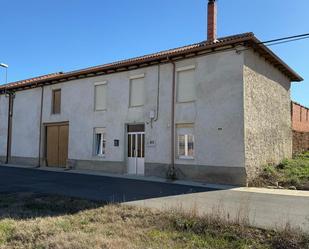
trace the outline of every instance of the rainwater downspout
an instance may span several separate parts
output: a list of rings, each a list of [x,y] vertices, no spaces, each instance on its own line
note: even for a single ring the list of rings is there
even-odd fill
[[[12,92],[9,91],[9,92],[4,93],[7,94],[9,98],[8,109],[8,120],[7,137],[7,146],[6,159],[5,164],[8,164],[11,156],[11,148],[12,140],[11,142],[12,132],[12,124],[13,110],[13,106],[14,102],[15,94],[12,90]]]
[[[39,144],[38,159],[38,163],[37,167],[41,167],[41,152],[42,148],[41,150],[42,144],[42,122],[43,108],[44,92],[44,86],[41,86],[41,98],[40,115],[39,132]]]
[[[156,109],[154,118],[151,118],[150,122],[151,126],[151,130],[153,127],[153,122],[156,122],[158,120],[159,116],[159,108],[160,102],[159,104],[160,98],[160,85],[161,77],[160,79],[161,75],[160,77],[161,71],[160,73],[161,67],[160,69],[160,64],[158,64],[157,75],[157,88],[156,105]]]
[[[154,120],[155,123],[158,120],[159,116],[159,108],[160,102],[159,104],[160,98],[160,83],[161,79],[160,70],[160,64],[158,64],[158,74],[157,78],[158,76],[157,92],[157,103],[156,108],[157,106],[156,112],[156,116]]]
[[[171,179],[176,179],[175,160],[175,102],[176,82],[176,65],[174,61],[172,61],[168,56],[168,61],[172,64],[173,68],[172,74],[173,72],[172,81],[172,94],[171,113],[171,164],[168,173],[168,177]]]

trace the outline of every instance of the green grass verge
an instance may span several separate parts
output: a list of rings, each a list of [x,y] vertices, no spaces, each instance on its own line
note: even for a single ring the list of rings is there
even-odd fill
[[[305,152],[305,153],[297,155],[292,159],[285,160],[277,166],[271,165],[267,165],[263,170],[259,177],[253,181],[252,186],[258,186],[277,185],[288,188],[292,186],[296,187],[297,189],[304,190],[309,190],[309,152]]]
[[[49,196],[28,193],[24,194],[0,194],[0,234],[0,248],[11,249],[41,249],[45,248],[60,249],[97,249],[101,248],[122,249],[147,248],[168,249],[172,248],[181,249],[207,248],[214,249],[309,249],[309,236],[296,232],[289,231],[279,232],[260,229],[250,228],[242,224],[233,224],[211,217],[198,217],[193,214],[186,214],[176,211],[164,212],[119,205],[107,205],[100,203],[56,196]]]

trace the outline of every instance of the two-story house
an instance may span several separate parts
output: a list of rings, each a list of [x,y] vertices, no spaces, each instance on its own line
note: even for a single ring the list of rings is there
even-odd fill
[[[52,74],[0,86],[0,161],[14,164],[27,164],[35,166],[62,167],[97,170],[109,173],[169,177],[215,183],[245,185],[256,175],[262,165],[271,162],[275,163],[292,156],[292,139],[290,110],[290,87],[292,81],[299,81],[303,79],[251,33],[237,35],[216,39],[216,1],[208,1],[208,41],[126,60],[70,72]]]

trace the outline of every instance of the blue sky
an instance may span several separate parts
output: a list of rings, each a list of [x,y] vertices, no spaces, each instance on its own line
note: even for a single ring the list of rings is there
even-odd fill
[[[59,71],[68,71],[96,65],[145,54],[201,41],[206,38],[206,0],[63,0],[0,0],[0,61],[9,64],[9,82]],[[246,32],[254,32],[260,40],[266,40],[304,33],[309,33],[309,0],[290,1],[286,0],[218,0],[218,36],[223,36]],[[270,48],[283,59],[306,80],[301,83],[294,83],[292,87],[292,98],[305,105],[309,106],[309,39],[272,47]],[[4,82],[4,69],[0,70],[0,82]]]

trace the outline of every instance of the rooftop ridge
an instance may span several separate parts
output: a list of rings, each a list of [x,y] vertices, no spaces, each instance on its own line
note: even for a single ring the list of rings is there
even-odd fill
[[[135,69],[144,65],[154,65],[150,63],[163,63],[172,58],[186,58],[186,55],[197,55],[201,52],[208,50],[211,52],[217,49],[223,51],[222,47],[231,46],[231,48],[239,44],[252,48],[266,58],[276,67],[292,81],[302,81],[303,79],[282,60],[259,40],[255,36],[252,32],[244,33],[220,38],[214,41],[204,41],[192,44],[145,55],[122,60],[100,65],[67,72],[58,72],[35,77],[6,84],[7,85],[0,85],[0,92],[10,89],[21,89],[38,86],[38,84],[53,84],[81,78],[90,77]]]
[[[102,67],[124,63],[129,61],[133,61],[145,58],[149,58],[157,56],[164,54],[175,53],[173,52],[178,52],[181,50],[186,50],[192,48],[203,47],[209,45],[213,45],[227,40],[240,38],[249,37],[254,37],[254,34],[251,32],[246,32],[248,33],[243,33],[241,34],[222,37],[215,41],[211,41],[205,40],[201,42],[194,43],[187,45],[182,46],[175,48],[160,51],[140,56],[130,58],[117,61],[109,63],[99,65],[82,69],[65,72],[68,73],[75,73],[80,71],[87,70],[96,69]]]

